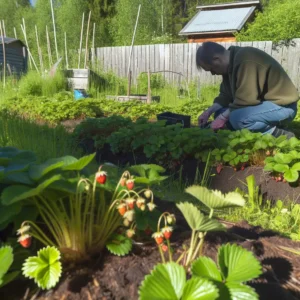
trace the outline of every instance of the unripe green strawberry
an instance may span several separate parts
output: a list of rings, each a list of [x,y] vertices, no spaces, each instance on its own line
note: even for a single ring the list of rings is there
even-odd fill
[[[135,234],[135,231],[132,229],[128,229],[126,232],[126,234],[128,238],[132,238]]]
[[[167,223],[171,225],[175,223],[176,221],[175,215],[173,214],[171,214],[167,216]]]
[[[154,203],[151,202],[147,204],[149,211],[153,211],[156,206]]]
[[[144,192],[145,197],[148,199],[151,197],[152,191],[148,189]]]
[[[140,197],[139,197],[136,202],[136,206],[139,208],[141,208],[142,205],[145,204],[145,199]]]

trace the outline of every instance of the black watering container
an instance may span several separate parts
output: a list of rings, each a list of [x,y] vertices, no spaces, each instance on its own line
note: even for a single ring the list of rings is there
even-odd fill
[[[177,114],[170,112],[165,112],[157,115],[157,120],[166,120],[166,125],[173,125],[179,123],[183,125],[183,128],[190,128],[191,121],[190,123],[190,121],[191,117],[186,115]]]

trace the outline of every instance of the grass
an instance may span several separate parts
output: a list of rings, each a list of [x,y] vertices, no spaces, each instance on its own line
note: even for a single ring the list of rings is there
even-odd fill
[[[294,201],[288,200],[282,201],[278,199],[275,203],[268,200],[264,200],[258,186],[257,187],[253,174],[247,177],[247,192],[237,189],[246,199],[246,206],[242,208],[231,208],[217,216],[229,221],[238,222],[245,219],[250,224],[256,226],[260,226],[265,229],[274,231],[279,233],[294,240],[300,241],[300,204],[298,204]]]
[[[39,125],[32,121],[27,120],[7,114],[2,113],[0,116],[0,125],[1,129],[0,134],[0,144],[2,147],[9,146],[24,150],[31,150],[36,154],[40,162],[50,158],[55,158],[67,155],[71,155],[75,157],[80,157],[81,151],[73,145],[70,134],[61,126],[54,127],[52,128],[47,125]]]

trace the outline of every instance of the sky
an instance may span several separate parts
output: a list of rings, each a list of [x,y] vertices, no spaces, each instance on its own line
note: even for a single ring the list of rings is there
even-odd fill
[[[30,0],[30,2],[33,6],[35,4],[36,0]]]

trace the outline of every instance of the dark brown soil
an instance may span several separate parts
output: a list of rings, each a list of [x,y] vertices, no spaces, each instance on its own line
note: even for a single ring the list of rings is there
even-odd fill
[[[1,299],[30,299],[53,300],[57,299],[64,300],[89,300],[93,299],[110,300],[117,300],[138,299],[138,288],[144,278],[160,260],[159,253],[153,242],[135,245],[131,254],[122,258],[106,253],[101,262],[93,261],[88,264],[77,269],[65,272],[63,277],[55,289],[45,292],[33,289],[29,291],[28,296],[24,298],[25,290],[19,289],[19,297],[10,296],[0,293]],[[249,284],[255,288],[262,300],[293,300],[300,299],[300,256],[291,253],[281,249],[280,246],[290,247],[296,249],[300,249],[300,244],[279,236],[272,232],[264,231],[258,227],[253,227],[244,222],[234,224],[224,222],[228,229],[227,233],[215,233],[207,235],[203,253],[216,261],[217,250],[220,245],[228,242],[236,243],[253,252],[260,261],[263,267],[263,273],[260,277]],[[174,239],[178,240],[171,244],[177,257],[180,253],[182,245],[189,243],[189,231],[181,231],[184,227],[180,226],[174,233]],[[10,288],[15,288],[15,282]]]

